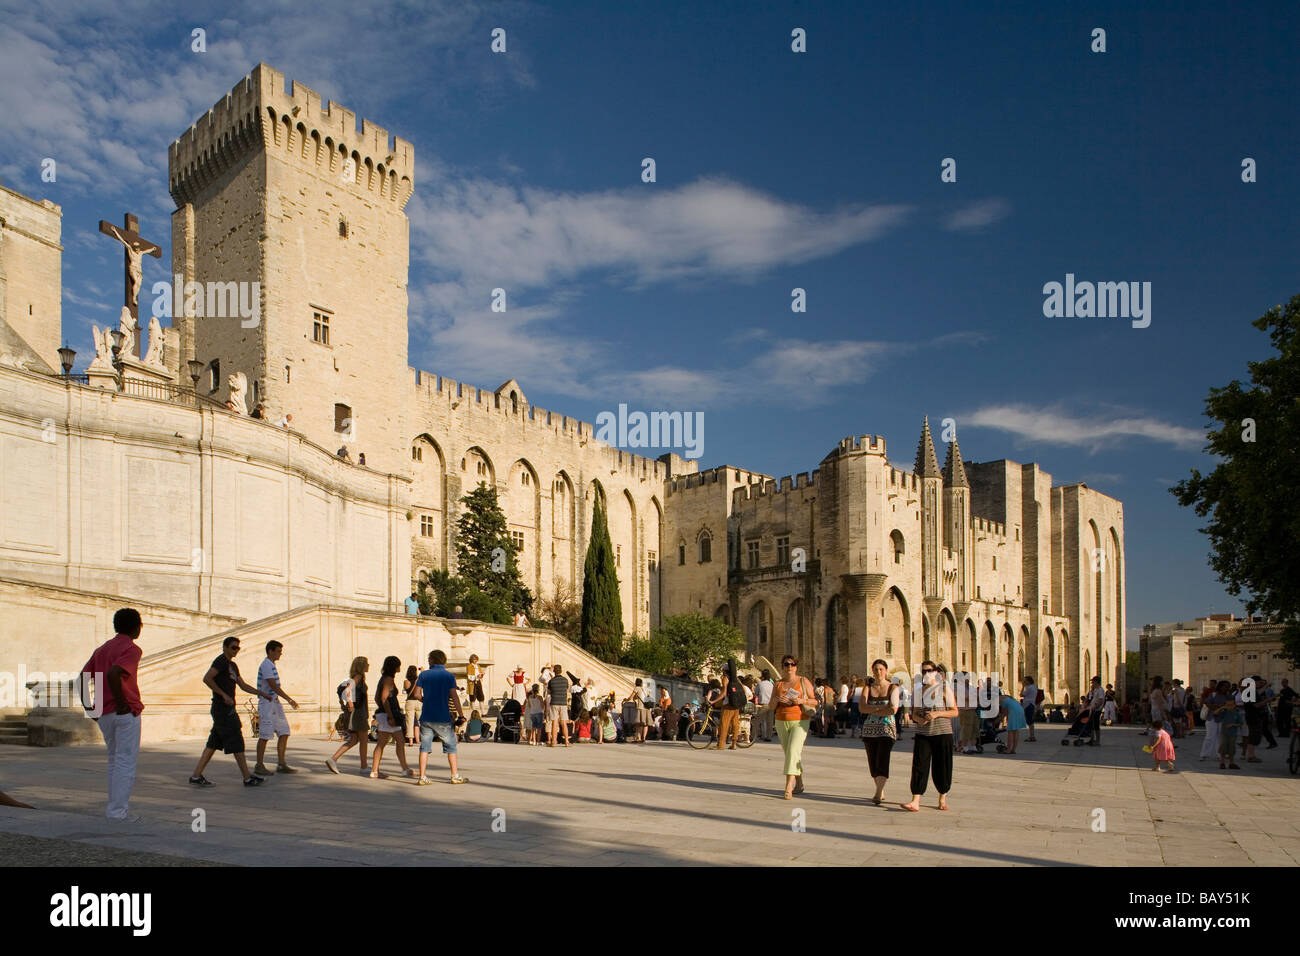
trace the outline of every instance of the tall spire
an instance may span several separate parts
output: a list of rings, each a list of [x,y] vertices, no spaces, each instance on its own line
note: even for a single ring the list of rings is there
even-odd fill
[[[969,487],[960,451],[956,439],[950,443],[943,472],[946,485],[950,487]]]
[[[939,467],[928,423],[928,416],[926,416],[923,425],[923,429],[918,447],[914,472],[918,476],[923,478],[942,477]]]

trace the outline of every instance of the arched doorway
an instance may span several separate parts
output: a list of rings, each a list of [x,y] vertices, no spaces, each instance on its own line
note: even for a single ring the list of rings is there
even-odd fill
[[[792,654],[798,659],[802,659],[804,651],[805,637],[806,602],[801,598],[797,598],[790,603],[787,610],[785,622],[784,647],[784,653]]]
[[[837,676],[836,671],[842,658],[838,650],[841,640],[847,642],[848,623],[846,605],[839,595],[834,595],[828,603],[826,613],[826,628],[825,657],[821,665],[825,675],[833,679]]]
[[[772,642],[772,612],[764,601],[758,600],[750,609],[747,619],[746,636],[747,649],[750,659],[757,653],[769,658],[773,655]]]
[[[906,606],[897,588],[890,588],[881,606],[881,628],[883,643],[883,657],[892,664],[901,663],[911,674],[917,661],[912,660],[913,652],[911,645],[909,620]]]

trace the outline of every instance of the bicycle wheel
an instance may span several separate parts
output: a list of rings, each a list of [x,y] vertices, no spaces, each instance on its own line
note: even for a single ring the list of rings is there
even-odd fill
[[[687,741],[692,748],[699,750],[708,748],[716,743],[716,737],[711,723],[696,719],[691,722],[687,732]]]

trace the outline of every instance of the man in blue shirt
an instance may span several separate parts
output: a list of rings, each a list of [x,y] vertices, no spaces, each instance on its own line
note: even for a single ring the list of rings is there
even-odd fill
[[[447,659],[445,652],[435,649],[429,655],[430,666],[417,677],[415,697],[421,701],[419,776],[416,783],[423,786],[432,784],[426,775],[428,759],[435,736],[442,741],[443,752],[448,758],[452,784],[463,784],[469,781],[458,773],[457,752],[457,739],[450,712],[453,703],[458,717],[463,721],[463,713],[456,687],[456,679],[445,667]]]
[[[418,595],[413,592],[404,602],[405,614],[413,616],[418,615],[419,611]]]

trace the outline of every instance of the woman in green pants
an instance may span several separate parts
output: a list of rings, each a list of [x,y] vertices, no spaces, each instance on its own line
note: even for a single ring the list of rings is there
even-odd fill
[[[803,746],[809,732],[809,718],[804,715],[804,708],[815,708],[818,703],[814,695],[814,689],[808,680],[797,674],[798,659],[787,654],[781,661],[782,678],[775,688],[771,703],[774,713],[778,736],[784,752],[785,799],[792,799],[794,794],[804,792],[803,773],[801,759]]]

